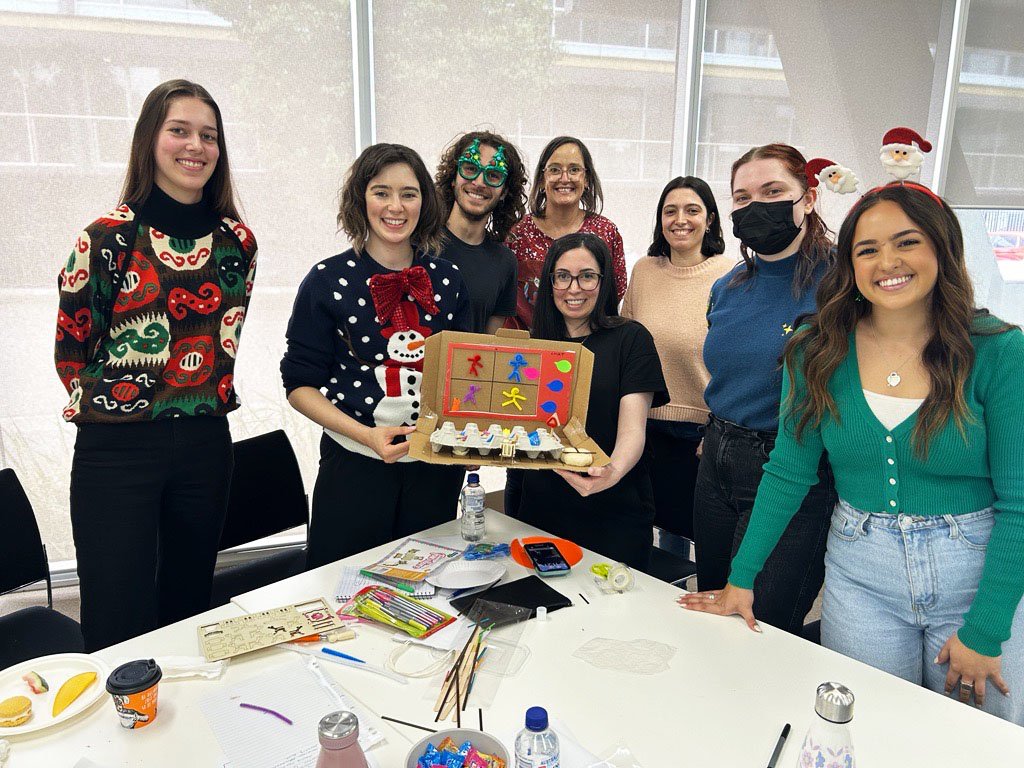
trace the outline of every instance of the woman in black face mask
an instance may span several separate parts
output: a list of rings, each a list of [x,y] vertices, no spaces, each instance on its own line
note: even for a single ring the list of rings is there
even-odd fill
[[[711,376],[704,398],[711,412],[703,443],[695,491],[694,518],[698,586],[701,591],[719,589],[727,583],[730,562],[745,533],[762,471],[776,437],[782,381],[779,360],[785,344],[802,314],[814,312],[816,287],[832,254],[831,233],[815,210],[816,190],[808,187],[804,173],[807,160],[791,145],[771,144],[749,150],[732,167],[732,219],[734,235],[741,241],[742,262],[715,283],[710,294],[704,361]],[[836,498],[830,471],[824,458],[819,469],[820,483],[811,490],[757,579],[755,615],[775,626],[799,635],[824,577],[824,553],[830,517]]]

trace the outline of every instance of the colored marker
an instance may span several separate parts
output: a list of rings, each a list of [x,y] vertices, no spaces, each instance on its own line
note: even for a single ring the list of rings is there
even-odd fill
[[[343,653],[325,646],[326,647],[321,647],[320,651],[326,654],[351,661],[366,664],[365,660]]]
[[[435,624],[443,619],[439,615],[425,608],[419,604],[405,598],[385,592],[378,591],[372,593],[377,599],[397,608],[400,608],[416,617]]]
[[[426,619],[422,619],[408,611],[401,608],[392,603],[386,603],[370,596],[369,599],[373,606],[387,616],[399,622],[410,624],[426,631],[434,623],[429,623]]]

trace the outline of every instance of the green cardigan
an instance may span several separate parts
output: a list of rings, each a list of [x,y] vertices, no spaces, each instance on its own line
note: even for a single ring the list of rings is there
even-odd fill
[[[784,411],[780,416],[780,432],[759,486],[749,528],[734,559],[729,582],[748,590],[811,486],[817,482],[816,472],[822,451],[827,450],[839,497],[855,508],[870,512],[923,516],[968,513],[994,506],[996,515],[979,587],[957,637],[967,646],[984,655],[999,656],[1002,642],[1009,638],[1012,619],[1024,591],[1024,334],[1018,329],[993,335],[971,335],[977,356],[963,391],[972,419],[966,426],[966,441],[951,418],[930,442],[926,461],[914,454],[912,435],[916,414],[889,431],[877,420],[864,398],[857,360],[854,332],[849,335],[849,352],[829,381],[829,390],[838,408],[838,422],[826,414],[818,429],[806,428],[798,443]],[[807,386],[799,369],[794,380],[798,398]],[[782,403],[790,389],[788,371],[783,376]]]

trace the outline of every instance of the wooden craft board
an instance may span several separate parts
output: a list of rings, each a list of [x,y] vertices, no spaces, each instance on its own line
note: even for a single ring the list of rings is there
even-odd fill
[[[314,634],[329,632],[344,626],[327,601],[321,597],[304,602],[249,614],[198,627],[198,638],[201,649],[207,661],[216,661]]]

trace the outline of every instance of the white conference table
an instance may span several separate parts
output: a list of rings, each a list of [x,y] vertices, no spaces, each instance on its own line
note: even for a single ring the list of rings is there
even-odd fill
[[[1024,730],[766,625],[761,635],[749,631],[739,620],[684,611],[673,602],[681,590],[639,573],[634,591],[602,595],[594,586],[589,566],[607,559],[586,550],[570,575],[547,582],[572,600],[574,606],[551,613],[546,622],[527,621],[520,640],[531,652],[519,673],[502,679],[494,702],[484,710],[484,727],[509,747],[528,706],[543,705],[590,751],[599,755],[615,745],[628,747],[643,768],[763,768],[784,723],[792,723],[792,733],[777,765],[794,766],[803,735],[813,718],[814,689],[825,680],[841,681],[856,695],[855,717],[851,724],[859,765],[866,767],[992,768],[1024,765]],[[14,739],[9,768],[72,766],[83,756],[103,766],[215,766],[222,753],[197,704],[217,686],[228,686],[292,661],[299,655],[283,649],[268,649],[233,658],[221,680],[169,681],[161,684],[159,717],[153,725],[137,732],[121,729],[106,695],[87,713],[55,729]],[[334,563],[234,598],[233,603],[96,653],[110,665],[123,658],[198,654],[197,625],[320,596],[331,598],[340,566]],[[416,678],[404,685],[366,671],[325,663],[321,666],[372,713],[432,726],[430,681]],[[594,638],[654,640],[677,648],[666,671],[649,675],[599,669],[572,655],[581,645]],[[407,750],[424,732],[383,721],[377,724],[388,740],[371,751],[383,768],[402,768]],[[395,647],[390,630],[359,625],[357,638],[335,647],[380,665]],[[488,512],[487,540],[501,541],[542,532],[498,513]],[[392,543],[342,561],[363,566],[386,554]],[[455,521],[421,533],[422,538],[457,535]],[[509,559],[505,582],[532,573]],[[428,658],[426,654],[405,657],[399,664],[405,670]],[[471,697],[465,725],[476,727],[476,711]]]

